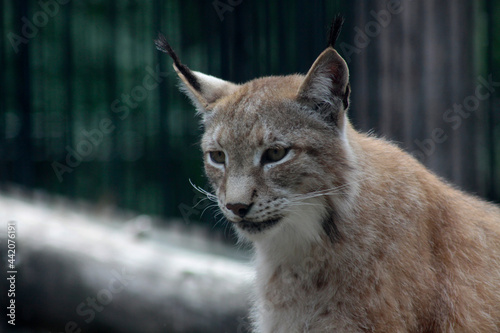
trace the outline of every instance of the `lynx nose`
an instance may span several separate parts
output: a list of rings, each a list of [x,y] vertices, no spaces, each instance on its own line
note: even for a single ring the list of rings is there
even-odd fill
[[[251,206],[251,204],[249,205],[241,203],[228,203],[227,205],[226,203],[226,208],[230,210],[236,215],[243,218],[248,212]]]

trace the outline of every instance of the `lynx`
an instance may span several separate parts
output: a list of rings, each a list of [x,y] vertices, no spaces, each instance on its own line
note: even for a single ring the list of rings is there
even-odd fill
[[[328,47],[319,56],[306,75],[274,76],[255,79],[244,84],[236,84],[191,70],[183,64],[162,35],[156,40],[157,48],[171,56],[183,90],[195,105],[204,129],[201,143],[206,174],[213,188],[220,209],[242,239],[248,240],[254,245],[256,274],[252,319],[254,332],[500,332],[500,208],[462,192],[436,176],[411,156],[388,141],[357,132],[348,120],[347,111],[350,101],[349,71],[346,63],[334,48],[343,20],[337,17],[332,24]]]

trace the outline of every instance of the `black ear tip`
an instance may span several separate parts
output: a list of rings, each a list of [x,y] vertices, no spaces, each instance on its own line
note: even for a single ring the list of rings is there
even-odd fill
[[[165,36],[160,32],[158,34],[158,38],[154,40],[155,45],[157,49],[158,50],[162,52],[166,53],[173,59],[176,66],[178,67],[182,66],[182,65],[177,55],[172,48],[168,42]]]
[[[168,54],[173,60],[176,67],[184,76],[189,83],[195,90],[200,91],[201,87],[199,82],[188,67],[181,63],[177,55],[167,41],[165,36],[161,33],[158,33],[158,38],[154,41],[156,48],[160,51]]]
[[[344,22],[344,18],[341,14],[337,14],[334,18],[331,25],[329,35],[328,42],[328,46],[334,48]]]
[[[171,48],[164,35],[160,32],[158,32],[158,38],[154,40],[155,45],[158,50],[166,53],[170,53]]]

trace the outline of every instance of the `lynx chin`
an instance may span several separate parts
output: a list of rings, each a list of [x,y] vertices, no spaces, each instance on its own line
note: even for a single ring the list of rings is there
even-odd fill
[[[182,81],[182,89],[193,102],[202,121],[204,132],[201,143],[206,171],[221,210],[241,238],[252,242],[255,250],[256,278],[252,319],[254,332],[271,333],[316,332],[500,332],[500,208],[458,190],[433,174],[411,156],[389,142],[356,131],[347,118],[350,91],[348,66],[334,48],[343,20],[338,16],[332,24],[328,47],[319,56],[306,75],[273,76],[255,79],[244,84],[236,84],[189,69],[182,64],[162,34],[156,41],[157,48],[169,54],[174,59],[174,68]]]

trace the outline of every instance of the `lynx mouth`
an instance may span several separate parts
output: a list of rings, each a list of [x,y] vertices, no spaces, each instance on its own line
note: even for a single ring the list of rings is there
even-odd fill
[[[239,222],[235,223],[240,229],[250,233],[257,233],[262,232],[271,228],[277,224],[281,220],[281,216],[280,218],[272,219],[260,222],[254,222],[243,220]]]

